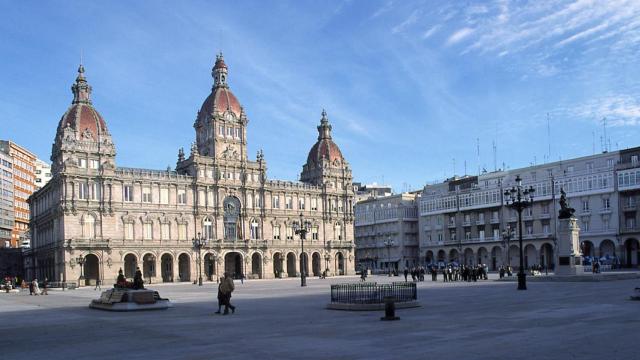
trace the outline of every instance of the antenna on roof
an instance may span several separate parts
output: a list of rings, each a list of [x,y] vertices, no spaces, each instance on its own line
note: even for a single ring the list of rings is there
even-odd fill
[[[547,122],[548,148],[548,158],[552,157],[551,156],[551,142],[550,119],[550,115],[547,111]]]
[[[595,155],[595,131],[592,131],[592,154]]]
[[[497,171],[497,148],[495,140],[493,140],[493,157],[494,167],[494,171]]]
[[[603,123],[603,128],[604,144],[604,148],[603,152],[605,153],[609,151],[609,147],[610,143],[609,139],[607,137],[606,126],[607,128],[607,121],[606,117],[603,117],[602,121]]]
[[[480,153],[479,136],[476,140],[477,152],[477,157],[478,171],[478,175],[480,175]]]

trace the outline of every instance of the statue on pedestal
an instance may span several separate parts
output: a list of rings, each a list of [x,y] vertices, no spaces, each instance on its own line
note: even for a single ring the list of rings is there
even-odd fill
[[[142,278],[142,274],[139,268],[137,266],[133,281],[133,289],[137,290],[142,289],[144,289],[144,283]]]
[[[568,204],[566,198],[566,192],[565,192],[562,187],[560,190],[561,194],[560,199],[560,203],[561,209],[559,210],[559,214],[558,218],[561,219],[568,219],[572,217],[575,211],[575,209],[568,206]]]

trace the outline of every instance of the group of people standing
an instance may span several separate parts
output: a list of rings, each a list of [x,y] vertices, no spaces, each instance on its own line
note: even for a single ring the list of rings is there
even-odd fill
[[[433,265],[430,269],[430,272],[432,277],[432,281],[437,281],[438,274],[441,274],[444,282],[462,281],[471,282],[471,281],[475,282],[479,280],[488,280],[488,270],[486,264],[478,264],[474,266],[461,265],[463,266],[456,266],[450,265],[439,269]]]
[[[424,281],[424,278],[426,273],[426,269],[422,266],[418,266],[416,267],[412,267],[411,269],[405,268],[404,270],[404,274],[405,282],[408,281],[408,276],[410,273],[413,282],[420,281]]]

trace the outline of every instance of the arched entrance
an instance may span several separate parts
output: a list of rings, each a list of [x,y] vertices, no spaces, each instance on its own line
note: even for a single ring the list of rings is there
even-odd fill
[[[459,264],[459,252],[455,249],[451,249],[449,253],[449,262],[458,262]]]
[[[188,255],[184,253],[179,255],[178,260],[179,281],[183,282],[187,282],[190,281],[190,259]]]
[[[508,265],[515,269],[519,267],[520,251],[519,247],[516,245],[511,245],[509,248],[508,256],[509,255],[508,261]]]
[[[273,261],[274,275],[276,278],[280,277],[283,272],[283,260],[284,260],[281,253],[277,252],[273,254]]]
[[[615,249],[615,245],[613,241],[608,239],[604,239],[600,244],[600,256],[603,257],[611,258],[615,257],[616,254]]]
[[[216,274],[215,257],[215,255],[211,253],[207,253],[204,257],[204,271],[205,275],[209,282],[213,280],[213,275]]]
[[[255,252],[252,256],[252,274],[254,278],[262,278],[262,259],[260,254]]]
[[[124,274],[126,278],[132,278],[134,277],[137,265],[137,259],[135,255],[133,254],[126,254],[124,258]]]
[[[553,259],[553,249],[552,245],[548,243],[544,243],[541,247],[540,252],[540,265],[544,268],[548,269],[552,269],[554,260]]]
[[[290,277],[296,277],[296,262],[295,255],[291,252],[287,254],[287,275]]]
[[[537,253],[534,245],[530,244],[529,244],[525,246],[524,251],[525,249],[524,256],[524,264],[525,268],[529,268],[530,266],[537,265]]]
[[[446,258],[446,254],[444,250],[440,250],[438,251],[437,260],[439,262],[444,262]]]
[[[428,265],[432,264],[433,262],[434,256],[433,251],[430,250],[426,252],[425,259],[425,264]]]
[[[302,271],[304,271],[304,274],[307,275],[309,274],[309,264],[308,257],[306,253],[301,253],[300,256],[300,260],[299,269]]]
[[[592,257],[595,255],[594,250],[594,246],[592,242],[590,241],[586,241],[582,242],[582,250],[583,254],[581,255],[586,256]]]
[[[638,240],[634,239],[635,238],[631,238],[626,240],[624,244],[625,252],[625,262],[627,267],[637,267],[639,263],[640,257],[640,249],[639,245]]]
[[[336,255],[337,274],[340,275],[344,275],[345,273],[345,268],[344,257],[342,253],[340,252],[339,251]]]
[[[315,252],[312,255],[312,266],[313,276],[320,276],[322,271],[321,268],[321,258],[319,253]]]
[[[241,274],[243,274],[243,258],[241,254],[237,252],[230,252],[225,255],[225,271],[233,278],[240,278]]]
[[[486,263],[488,260],[488,252],[486,248],[482,247],[481,246],[478,250],[477,255],[477,264],[486,264]]]
[[[169,254],[163,254],[161,257],[161,263],[162,281],[165,282],[173,282],[173,257]]]
[[[503,265],[502,256],[502,248],[498,246],[494,246],[492,249],[491,254],[491,267],[492,271],[496,271],[499,267]]]
[[[464,264],[471,266],[474,265],[474,254],[472,249],[470,248],[466,248],[464,251]]]
[[[156,259],[154,255],[149,253],[143,256],[143,276],[147,281],[148,283],[152,283],[152,278],[156,276],[155,271],[155,263]]]
[[[97,279],[99,279],[99,260],[97,256],[93,254],[87,254],[85,257],[85,261],[84,265],[83,274],[85,278],[85,285],[95,285]]]

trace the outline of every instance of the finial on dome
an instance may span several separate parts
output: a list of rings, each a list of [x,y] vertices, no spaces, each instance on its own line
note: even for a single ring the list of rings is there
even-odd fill
[[[92,88],[88,84],[84,75],[85,69],[81,62],[78,68],[78,74],[75,82],[72,86],[72,90],[74,97],[72,104],[76,104],[80,103],[91,104],[90,96]]]
[[[317,128],[319,133],[318,140],[325,139],[331,139],[331,126],[328,119],[325,109],[323,109],[321,115],[321,120],[320,124]]]
[[[227,66],[224,61],[224,58],[222,52],[218,52],[220,53],[216,56],[216,60],[214,66],[212,70],[212,76],[214,79],[214,87],[226,87],[228,86],[226,81],[227,77],[228,70]]]

